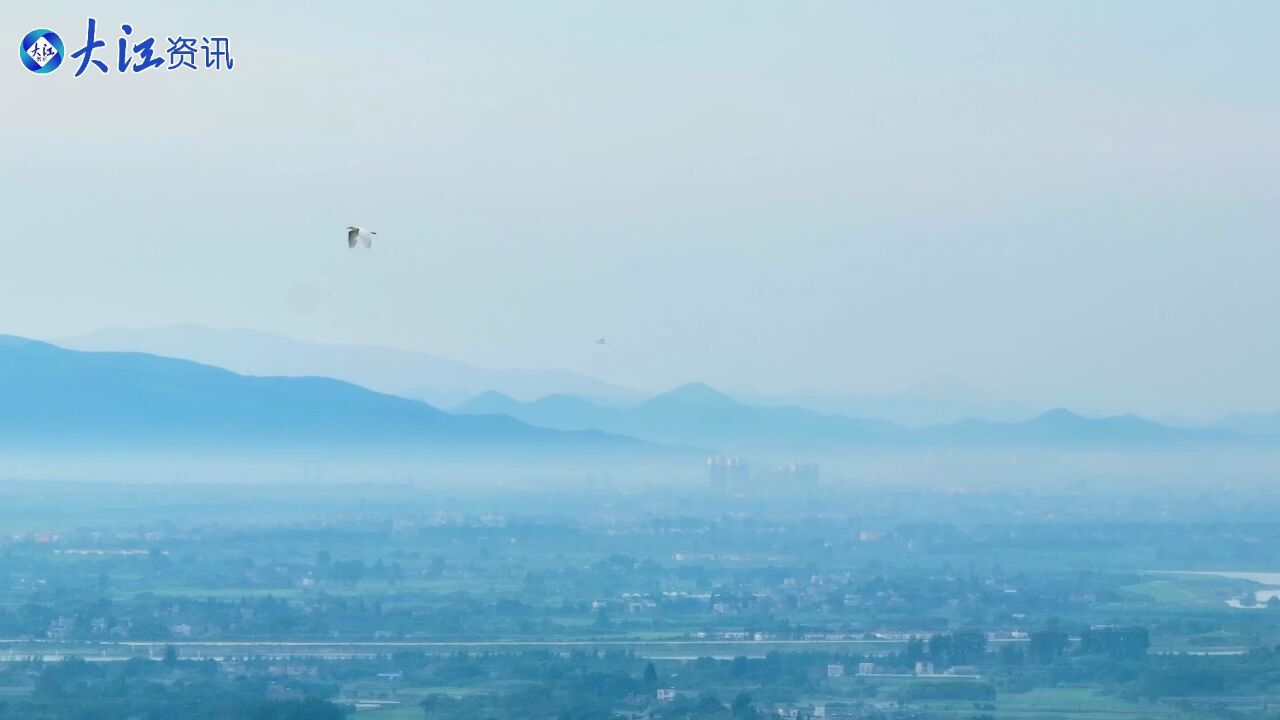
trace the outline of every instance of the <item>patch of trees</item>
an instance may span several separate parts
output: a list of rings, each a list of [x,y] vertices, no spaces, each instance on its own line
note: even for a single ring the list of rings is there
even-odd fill
[[[120,663],[89,663],[76,657],[40,668],[32,696],[24,699],[11,699],[0,704],[0,717],[10,720],[157,720],[172,718],[187,720],[344,720],[346,709],[322,698],[295,691],[292,698],[269,699],[266,680],[229,680],[223,677],[214,662],[160,662],[138,659]]]
[[[988,682],[960,680],[936,681],[915,681],[907,684],[900,692],[901,701],[954,700],[982,702],[995,700],[997,692],[995,686]]]
[[[1148,629],[1142,627],[1106,627],[1083,630],[1080,634],[1080,646],[1077,654],[1086,655],[1105,655],[1113,659],[1122,660],[1127,659],[1134,660],[1144,658],[1150,645]]]

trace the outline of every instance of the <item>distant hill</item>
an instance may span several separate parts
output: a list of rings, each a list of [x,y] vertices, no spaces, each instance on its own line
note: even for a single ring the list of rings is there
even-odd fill
[[[951,445],[1018,446],[1051,448],[1102,447],[1139,449],[1144,448],[1246,443],[1248,439],[1234,433],[1212,428],[1184,428],[1168,426],[1132,415],[1089,418],[1058,407],[1022,423],[998,423],[976,420],[964,421],[950,425],[923,429],[919,433],[933,442]]]
[[[728,452],[744,453],[751,450],[814,451],[834,446],[875,442],[893,442],[905,431],[889,423],[823,415],[792,407],[758,407],[744,404],[704,384],[691,383],[654,397],[632,408],[601,407],[578,398],[554,396],[531,402],[523,402],[495,393],[485,393],[455,408],[458,413],[502,413],[536,426],[568,430],[595,428],[657,442],[716,448]]]
[[[586,400],[568,395],[550,395],[532,402],[526,403],[499,392],[491,391],[476,396],[453,410],[458,413],[472,415],[506,415],[527,422],[524,418],[536,418],[537,422],[529,423],[542,427],[569,430],[596,429],[605,426],[609,426],[620,413],[616,408],[598,406]]]
[[[1218,425],[1223,429],[1244,434],[1280,436],[1280,412],[1249,414],[1241,413],[1229,415]]]
[[[12,336],[0,336],[0,447],[35,449],[110,449],[117,452],[188,449],[263,451],[302,449],[327,453],[341,452],[450,453],[456,452],[657,453],[658,449],[640,442],[595,431],[571,433],[532,427],[506,416],[455,416],[420,402],[375,392],[342,381],[316,377],[251,377],[188,361],[137,353],[81,352]]]
[[[476,452],[499,458],[514,453],[538,453],[572,457],[595,454],[663,455],[677,452],[661,446],[695,447],[750,456],[818,456],[841,451],[950,447],[1075,449],[1079,448],[1136,449],[1192,447],[1272,442],[1224,429],[1175,428],[1132,416],[1088,418],[1059,408],[1025,422],[997,423],[977,419],[913,430],[884,421],[818,413],[794,407],[749,405],[702,383],[689,383],[630,407],[609,407],[565,393],[526,402],[498,392],[480,393],[448,414],[422,402],[380,393],[338,380],[318,377],[254,377],[188,361],[140,353],[82,352],[15,337],[0,336],[0,448],[109,448],[116,451],[192,448],[263,451],[295,449],[327,453],[379,452],[405,454]]]
[[[898,391],[880,394],[837,393],[773,395],[743,395],[744,399],[759,405],[785,405],[802,407],[816,412],[854,417],[873,417],[909,427],[921,427],[949,424],[969,419],[979,419],[997,422],[1011,422],[1027,419],[1043,411],[1044,407],[1003,397],[950,376],[932,378]]]
[[[331,377],[385,393],[395,394],[439,405],[453,405],[484,391],[495,390],[518,398],[531,399],[559,393],[572,394],[606,404],[639,400],[640,393],[572,372],[560,370],[483,368],[427,354],[374,346],[345,346],[310,343],[257,331],[211,328],[195,325],[180,325],[149,329],[111,328],[86,335],[56,340],[56,345],[79,350],[137,352],[190,360],[256,376],[310,376]]]
[[[689,444],[747,455],[765,453],[815,454],[833,451],[882,448],[976,447],[1002,448],[1019,447],[1050,449],[1097,448],[1147,449],[1249,442],[1242,436],[1225,430],[1171,427],[1133,416],[1089,418],[1059,408],[1025,422],[1001,423],[975,419],[917,429],[882,421],[818,413],[790,406],[759,406],[743,403],[706,385],[694,382],[657,396],[632,408],[603,408],[578,398],[554,396],[527,403],[496,393],[484,393],[455,408],[458,413],[504,414],[536,426],[568,430],[593,428],[667,444]]]

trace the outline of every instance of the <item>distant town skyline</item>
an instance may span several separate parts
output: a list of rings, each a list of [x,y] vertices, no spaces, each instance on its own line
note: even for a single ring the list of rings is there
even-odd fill
[[[73,66],[36,76],[13,57],[0,68],[0,88],[18,110],[0,119],[8,241],[0,255],[0,332],[55,339],[114,326],[145,328],[182,323],[254,329],[315,342],[399,347],[490,367],[562,368],[647,392],[697,380],[730,390],[770,394],[888,392],[951,375],[1003,396],[1094,411],[1197,418],[1280,408],[1280,336],[1273,331],[1280,295],[1280,92],[1255,74],[1275,64],[1280,5],[1176,2],[1083,6],[1008,2],[758,5],[732,3],[490,6],[389,2],[376,5],[222,3],[194,8],[147,0],[101,5],[15,0],[0,25],[14,45],[34,27],[57,30],[70,53],[82,43],[89,16],[110,44],[127,21],[138,36],[214,31],[229,38],[234,72],[75,76]],[[372,250],[346,248],[350,224],[380,232]]]

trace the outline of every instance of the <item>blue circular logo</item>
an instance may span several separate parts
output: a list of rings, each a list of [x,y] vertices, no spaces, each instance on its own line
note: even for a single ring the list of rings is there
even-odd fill
[[[20,57],[27,69],[35,73],[44,74],[51,72],[61,64],[65,50],[63,42],[57,34],[48,29],[35,29],[24,36],[20,49]]]

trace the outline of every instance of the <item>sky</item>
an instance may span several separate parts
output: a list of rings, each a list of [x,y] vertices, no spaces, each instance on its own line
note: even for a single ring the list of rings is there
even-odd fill
[[[95,17],[109,62],[123,22],[135,36],[222,35],[229,37],[234,71],[75,74],[72,60],[47,76],[29,73],[16,58],[1,62],[0,189],[9,239],[0,251],[0,332],[53,339],[110,326],[147,327],[183,323],[257,329],[318,342],[375,344],[417,350],[488,366],[566,368],[646,391],[694,380],[760,393],[885,392],[947,374],[1003,395],[1094,411],[1194,417],[1280,408],[1280,85],[1274,82],[1280,4],[1249,2],[777,2],[761,3],[113,2],[7,0],[0,25],[14,52],[28,29],[53,28],[72,52],[84,43],[88,17]],[[346,249],[345,227],[356,223],[380,232],[372,251]]]

